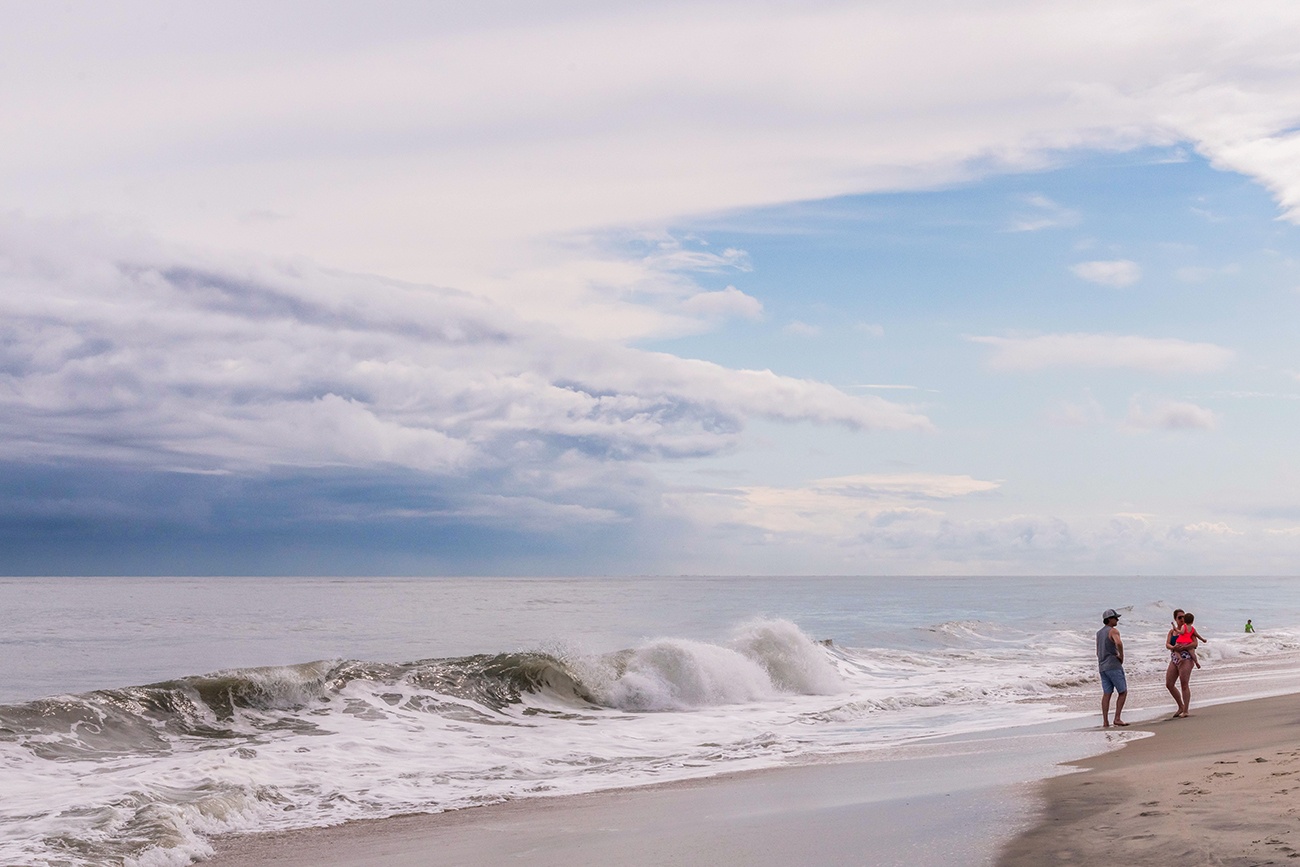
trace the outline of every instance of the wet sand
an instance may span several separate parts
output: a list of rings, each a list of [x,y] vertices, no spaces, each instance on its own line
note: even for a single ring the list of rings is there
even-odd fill
[[[1045,864],[1129,864],[1252,865],[1300,863],[1300,694],[1196,708],[1190,718],[1131,725],[1130,729],[1155,733],[1124,748],[1075,763],[1086,771],[1050,779],[1041,784],[1043,811],[1039,823],[1005,847],[997,862],[1002,867],[1040,867]]]
[[[432,865],[493,865],[521,860],[537,867],[609,862],[634,867],[717,864],[775,867],[793,864],[879,865],[1040,867],[1045,864],[1152,863],[1247,865],[1300,863],[1300,694],[1200,707],[1187,720],[1147,719],[1135,708],[1131,726],[1123,730],[1039,732],[930,745],[890,759],[790,767],[585,795],[522,800],[452,812],[347,823],[336,827],[218,839],[211,867],[338,865],[342,867],[428,867]],[[1044,780],[1055,763],[1067,760],[1084,770]],[[1103,753],[1108,739],[1124,739],[1124,748]]]
[[[898,751],[893,758],[788,767],[724,775],[701,780],[570,796],[528,799],[437,814],[355,822],[327,828],[219,839],[212,867],[339,865],[346,867],[426,867],[430,865],[490,865],[525,862],[536,867],[604,863],[635,867],[718,864],[787,867],[792,864],[885,865],[928,867],[991,863],[1001,845],[1032,818],[1031,784],[1063,761],[1105,748],[1102,736],[1054,731],[988,739],[971,738]]]

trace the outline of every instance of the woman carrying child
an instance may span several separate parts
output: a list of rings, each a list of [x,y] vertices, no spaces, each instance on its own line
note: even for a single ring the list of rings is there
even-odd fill
[[[1188,615],[1180,608],[1174,611],[1174,621],[1166,637],[1166,648],[1171,652],[1171,660],[1167,669],[1166,686],[1178,706],[1178,710],[1173,718],[1185,718],[1189,716],[1190,696],[1189,682],[1192,669],[1199,666],[1195,651],[1201,639],[1191,624],[1195,615]],[[1181,689],[1175,688],[1177,682]]]

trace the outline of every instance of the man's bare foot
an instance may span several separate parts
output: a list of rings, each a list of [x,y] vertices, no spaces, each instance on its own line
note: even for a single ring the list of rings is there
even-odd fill
[[[1127,722],[1116,719],[1114,723],[1115,726],[1124,727],[1130,725]]]

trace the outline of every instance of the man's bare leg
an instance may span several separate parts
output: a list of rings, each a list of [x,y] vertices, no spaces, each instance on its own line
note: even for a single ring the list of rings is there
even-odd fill
[[[1114,721],[1114,725],[1123,727],[1129,725],[1122,720],[1122,712],[1127,696],[1127,692],[1118,692],[1115,710]]]
[[[1111,694],[1103,692],[1102,703],[1103,728],[1110,727],[1109,716],[1109,711],[1111,700]],[[1118,716],[1118,707],[1117,709],[1117,718]]]

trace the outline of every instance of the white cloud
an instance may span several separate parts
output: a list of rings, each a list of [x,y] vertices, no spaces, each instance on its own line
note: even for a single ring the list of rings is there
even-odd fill
[[[704,333],[730,317],[757,318],[762,315],[762,303],[733,286],[711,292],[700,287],[698,275],[749,271],[748,253],[731,247],[718,253],[663,232],[607,232],[570,237],[554,243],[523,242],[503,249],[489,276],[469,272],[461,276],[481,294],[525,317],[582,338],[627,341]]]
[[[341,8],[332,16],[305,16],[296,4],[258,12],[255,26],[240,6],[183,6],[143,0],[119,4],[94,19],[59,15],[38,4],[8,16],[0,40],[8,84],[0,86],[0,116],[24,134],[0,141],[0,200],[37,214],[108,213],[187,243],[304,256],[350,270],[465,288],[515,306],[535,303],[538,271],[547,272],[552,307],[576,306],[581,316],[554,314],[583,333],[652,333],[677,323],[618,304],[623,287],[591,280],[590,254],[567,247],[574,235],[609,226],[663,225],[683,216],[858,192],[927,187],[998,171],[1042,168],[1063,150],[1188,143],[1216,163],[1265,183],[1291,218],[1300,206],[1300,92],[1294,39],[1300,8],[1265,0],[1226,4],[1083,2],[1064,7],[1019,2],[824,4],[753,9],[728,2],[656,5],[571,3],[562,9],[510,2],[450,12],[447,6]],[[1053,203],[1042,200],[1021,223],[1026,230],[1061,221]],[[137,23],[142,20],[166,22],[166,37]]]
[[[906,384],[871,384],[869,383],[852,386],[854,388],[881,390],[919,390],[919,386]]]
[[[1031,337],[1005,337],[977,336],[969,339],[995,348],[988,362],[991,369],[1005,371],[1031,371],[1053,367],[1124,368],[1164,374],[1213,372],[1227,365],[1234,356],[1231,350],[1210,343],[1195,343],[1172,338],[1154,338],[1132,335],[1120,335],[1075,333],[1071,334],[1050,334]]]
[[[676,492],[665,496],[673,507],[708,525],[740,525],[770,533],[819,538],[846,538],[878,528],[889,528],[891,533],[911,532],[904,529],[919,522],[928,525],[944,515],[933,507],[933,501],[954,499],[997,489],[1001,482],[978,480],[969,475],[914,474],[868,474],[821,479],[800,487],[747,486],[726,490]]]
[[[1187,430],[1211,430],[1217,425],[1218,417],[1213,411],[1188,402],[1170,401],[1161,401],[1149,409],[1144,408],[1136,397],[1130,403],[1126,423],[1130,427],[1144,429],[1158,429],[1174,431]]]
[[[587,454],[595,463],[719,453],[735,446],[748,418],[835,424],[857,429],[928,430],[924,415],[874,396],[853,397],[825,384],[566,336],[463,293],[317,269],[304,261],[286,267],[255,258],[236,261],[179,253],[144,240],[127,242],[89,227],[0,221],[0,450],[0,457],[24,460],[84,458],[203,470],[347,466],[400,466],[439,474],[549,460],[563,452]]]
[[[833,491],[846,496],[868,497],[881,496],[927,499],[946,499],[995,490],[1000,487],[1001,482],[976,479],[968,475],[952,475],[908,473],[904,474],[864,474],[821,479],[810,486],[818,490]]]
[[[698,293],[682,301],[680,307],[686,314],[711,319],[736,317],[750,319],[762,318],[763,306],[759,300],[742,292],[733,286],[728,286],[722,290]]]
[[[1065,517],[1031,512],[988,516],[971,514],[978,501],[946,501],[941,511],[939,504],[881,498],[848,498],[810,486],[798,488],[749,488],[707,492],[674,492],[668,495],[669,504],[706,526],[712,523],[732,541],[749,531],[752,547],[739,546],[728,553],[726,563],[755,575],[845,571],[855,574],[1093,574],[1172,571],[1182,574],[1221,574],[1241,569],[1243,562],[1266,563],[1281,571],[1293,558],[1296,533],[1234,526],[1216,518],[1189,519],[1130,512]]]
[[[720,273],[727,270],[752,271],[747,252],[734,248],[728,248],[719,253],[701,249],[685,249],[677,239],[667,238],[659,243],[659,247],[644,258],[645,264],[657,270]]]
[[[790,335],[803,338],[810,338],[819,336],[822,332],[820,327],[796,320],[787,324],[783,330]]]
[[[862,333],[874,338],[880,338],[884,336],[884,329],[882,325],[872,323],[858,322],[853,326],[855,331]]]
[[[1101,285],[1117,288],[1125,287],[1135,283],[1141,278],[1141,270],[1137,263],[1130,260],[1100,260],[1077,263],[1071,266],[1071,271],[1081,279]]]
[[[1201,521],[1173,527],[1168,531],[1169,538],[1177,540],[1191,540],[1206,537],[1221,537],[1244,536],[1244,532],[1237,530],[1222,522]]]

